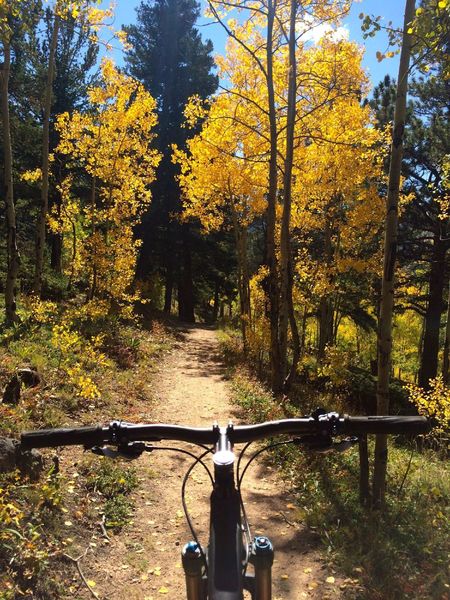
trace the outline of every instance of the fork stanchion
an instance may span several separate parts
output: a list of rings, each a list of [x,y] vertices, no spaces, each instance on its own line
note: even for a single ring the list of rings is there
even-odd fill
[[[272,568],[274,557],[274,550],[271,541],[265,536],[258,536],[254,538],[252,548],[252,561],[255,571],[255,600],[272,600]]]
[[[199,545],[194,541],[190,541],[183,547],[182,554],[182,563],[185,575],[187,598],[187,600],[204,600],[204,586],[202,577],[203,565],[202,557]]]

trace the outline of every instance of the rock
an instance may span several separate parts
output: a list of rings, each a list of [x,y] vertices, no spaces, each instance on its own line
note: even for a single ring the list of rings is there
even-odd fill
[[[34,387],[40,384],[41,378],[36,370],[28,367],[24,368],[18,369],[6,386],[3,393],[3,402],[12,405],[17,405],[20,399],[21,389],[21,383],[26,387]]]
[[[17,444],[16,440],[10,438],[6,438],[0,437],[0,473],[4,473],[12,471],[17,467],[16,448]]]
[[[3,395],[3,402],[7,404],[13,405],[17,405],[20,399],[20,395],[21,381],[16,373],[7,384],[4,390]]]
[[[41,383],[41,379],[39,373],[34,369],[28,367],[26,368],[22,368],[17,370],[17,375],[22,383],[27,387],[35,387]]]
[[[28,476],[31,481],[37,481],[39,478],[44,468],[44,460],[42,455],[37,449],[23,450],[19,442],[17,442],[16,455],[17,465],[23,475]]]
[[[0,473],[5,473],[13,471],[18,468],[24,476],[28,476],[31,481],[37,481],[44,467],[44,462],[41,453],[34,449],[30,450],[22,450],[21,446],[19,441],[11,438],[0,437]]]

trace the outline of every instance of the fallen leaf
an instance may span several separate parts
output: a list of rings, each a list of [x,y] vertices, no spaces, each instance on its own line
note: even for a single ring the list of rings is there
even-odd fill
[[[167,594],[169,592],[168,588],[164,587],[160,587],[162,588],[159,588],[158,593],[163,594]]]
[[[305,568],[304,571],[305,574],[308,574],[312,572],[312,569],[310,568]]]
[[[282,580],[286,580],[290,577],[286,574],[282,574],[281,577]]]
[[[333,584],[335,583],[335,578],[332,576],[330,576],[326,578],[326,583]]]

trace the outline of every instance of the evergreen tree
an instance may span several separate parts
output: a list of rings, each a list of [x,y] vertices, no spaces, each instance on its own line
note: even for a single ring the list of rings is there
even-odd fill
[[[170,312],[174,287],[178,287],[179,316],[186,321],[194,321],[194,293],[193,280],[197,275],[194,271],[196,261],[192,258],[198,237],[192,230],[195,225],[188,223],[180,223],[177,217],[181,210],[180,190],[176,180],[177,168],[171,163],[172,143],[184,148],[189,132],[182,125],[184,118],[183,111],[189,97],[195,94],[205,99],[217,89],[217,78],[212,72],[214,62],[211,53],[213,48],[210,40],[203,41],[195,25],[200,13],[199,4],[194,0],[148,0],[142,2],[137,10],[137,24],[124,27],[132,47],[126,57],[129,72],[143,83],[157,101],[159,121],[157,131],[159,148],[163,156],[153,188],[153,199],[151,207],[144,218],[139,233],[143,240],[138,268],[138,277],[145,279],[157,272],[163,275],[165,283],[164,311]]]

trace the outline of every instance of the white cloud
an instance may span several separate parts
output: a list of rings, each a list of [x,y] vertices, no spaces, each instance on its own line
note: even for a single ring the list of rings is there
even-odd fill
[[[297,25],[297,34],[300,35],[303,42],[312,42],[316,45],[323,37],[328,36],[335,41],[344,40],[348,40],[350,32],[347,26],[342,26],[334,27],[328,23],[318,23],[315,25],[312,16],[308,22],[303,21]]]

